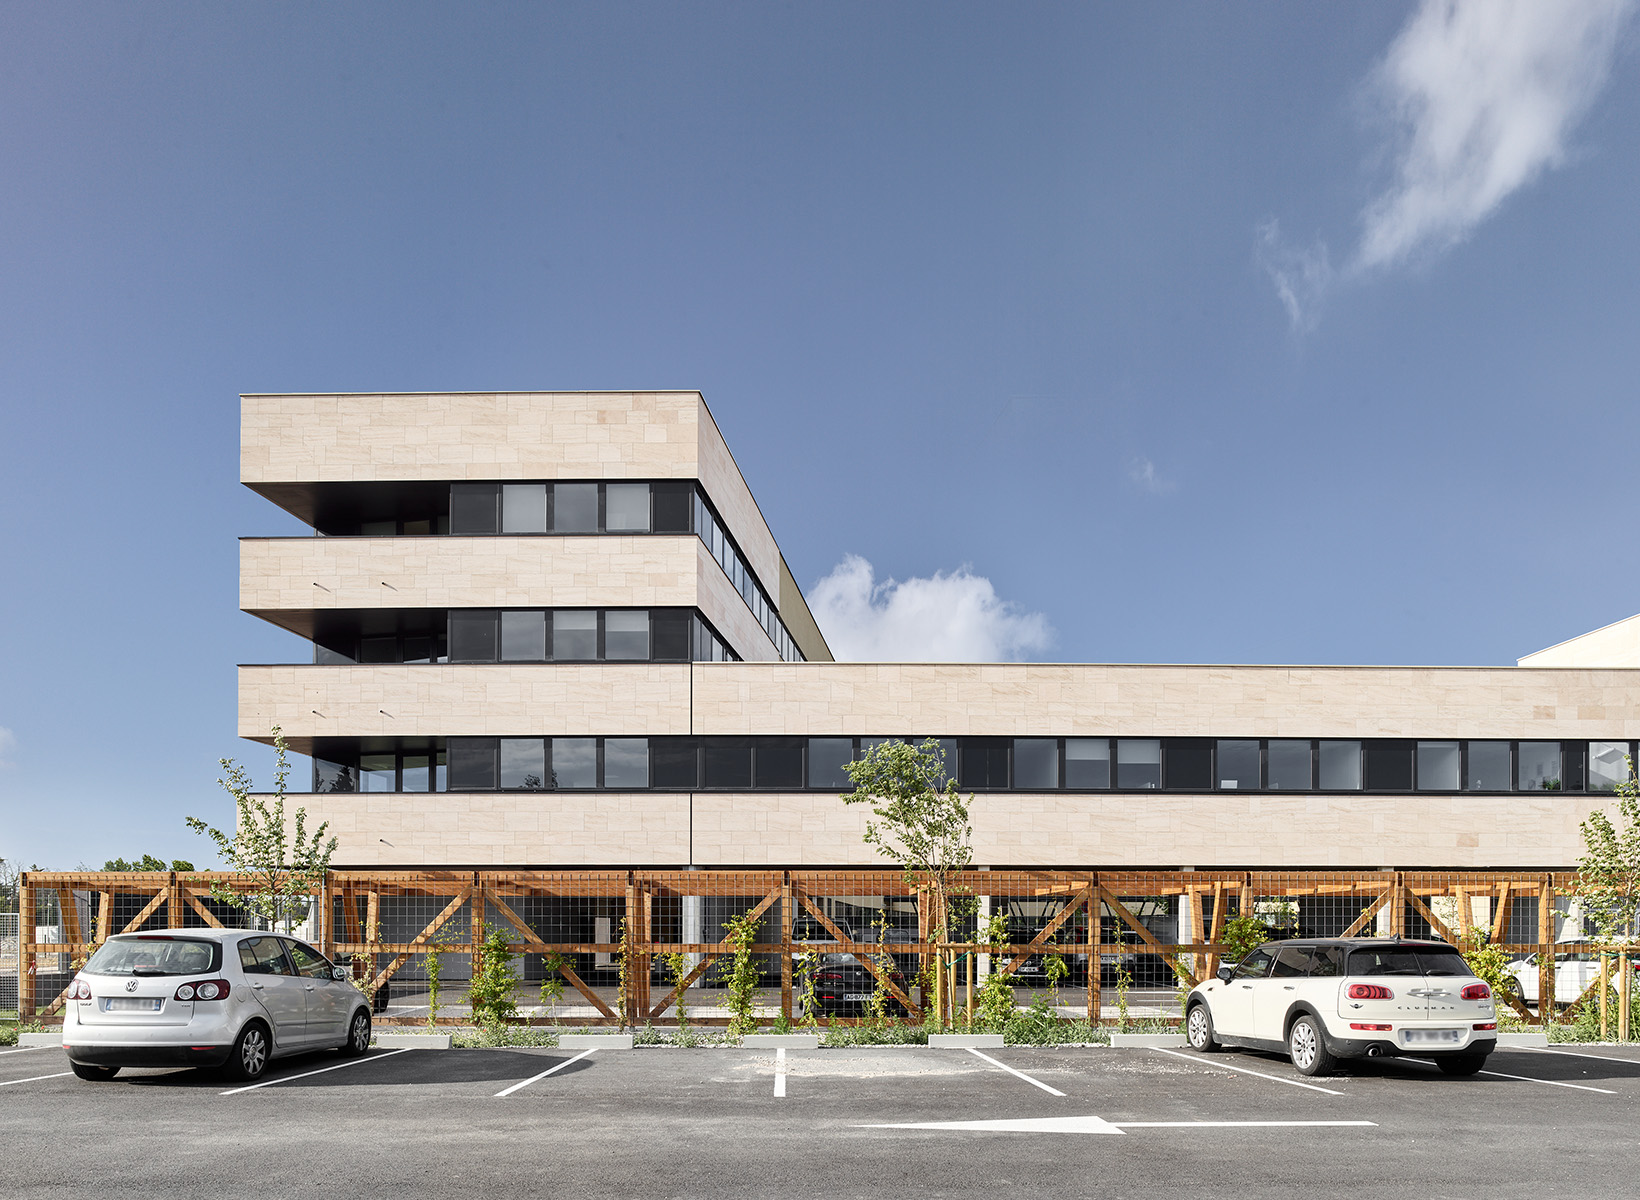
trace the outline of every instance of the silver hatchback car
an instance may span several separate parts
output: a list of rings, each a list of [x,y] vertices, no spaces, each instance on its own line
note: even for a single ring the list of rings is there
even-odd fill
[[[111,1080],[121,1067],[218,1066],[238,1080],[253,1080],[262,1074],[271,1059],[305,1051],[338,1048],[348,1055],[364,1055],[371,1042],[371,1011],[366,997],[349,982],[348,972],[299,939],[266,932],[210,928],[165,930],[112,936],[97,949],[69,986],[63,1044],[75,1075],[87,1080]]]

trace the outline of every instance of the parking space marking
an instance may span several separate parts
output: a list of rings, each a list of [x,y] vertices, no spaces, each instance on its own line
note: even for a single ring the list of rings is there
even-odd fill
[[[1030,1076],[991,1057],[972,1047],[967,1047],[968,1051],[983,1060],[1055,1096],[1063,1098],[1066,1094]]]
[[[510,1086],[502,1091],[495,1094],[494,1098],[504,1098],[567,1067],[576,1062],[594,1053],[597,1047],[592,1047],[532,1077]]]
[[[1477,1074],[1574,1089],[1590,1091],[1615,1096],[1617,1092],[1602,1088],[1559,1081],[1509,1074],[1487,1070],[1480,1070]],[[1432,1066],[1436,1065],[1435,1061],[1411,1058],[1405,1060]]]
[[[229,1096],[321,1074],[382,1059],[407,1052],[411,1048],[404,1048],[359,1058],[312,1071],[290,1076],[286,1076],[220,1092],[220,1096]]]
[[[1218,1061],[1205,1062],[1199,1056],[1153,1046],[1154,1051],[1184,1059],[1210,1069],[1222,1069],[1237,1072],[1334,1096],[1342,1096],[1346,1093],[1316,1085],[1279,1077]]]
[[[0,1051],[0,1055],[4,1055],[29,1052],[32,1052],[36,1050],[48,1048],[49,1047],[34,1046]]]
[[[8,1086],[62,1077],[73,1073],[71,1072],[61,1072],[36,1077],[0,1082],[0,1087]]]
[[[786,1094],[786,1051],[784,1047],[776,1047],[774,1097],[783,1098]]]
[[[1557,1054],[1625,1064],[1640,1067],[1640,1060],[1593,1054],[1560,1050],[1541,1047],[1525,1047],[1534,1052]]]
[[[1309,1127],[1378,1127],[1376,1122],[1364,1120],[1309,1121],[1297,1120],[1285,1121],[1279,1120],[1256,1121],[1167,1121],[1149,1122],[1127,1121],[1111,1123],[1120,1128],[1206,1128]]]
[[[862,1125],[855,1128],[941,1130],[987,1132],[1041,1133],[1077,1133],[1121,1135],[1123,1130],[1095,1115],[1040,1118],[1022,1118]]]

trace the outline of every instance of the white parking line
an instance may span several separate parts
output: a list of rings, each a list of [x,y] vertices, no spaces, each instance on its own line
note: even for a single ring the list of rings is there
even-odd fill
[[[62,1077],[73,1073],[71,1072],[62,1072],[58,1073],[23,1079],[5,1081],[0,1083],[1,1087]]]
[[[286,1076],[220,1092],[220,1096],[230,1096],[324,1073],[382,1059],[407,1052],[410,1047],[371,1055],[292,1076]]]
[[[1330,1095],[1341,1096],[1345,1093],[1316,1085],[1275,1076],[1232,1065],[1221,1061],[1205,1061],[1198,1055],[1184,1053],[1159,1047],[1153,1047],[1154,1051],[1185,1059],[1211,1069],[1221,1069],[1241,1073]]]
[[[1117,1128],[1223,1128],[1288,1127],[1376,1127],[1376,1122],[1360,1120],[1314,1121],[1291,1120],[1271,1120],[1267,1121],[1170,1121],[1148,1122],[1110,1122]]]
[[[0,1055],[4,1055],[29,1052],[49,1047],[34,1046],[0,1051]]]
[[[1589,1091],[1610,1095],[1619,1094],[1610,1090],[1591,1086],[1516,1075],[1486,1070],[1481,1070],[1477,1074],[1496,1077]],[[1436,1065],[1435,1061],[1409,1058],[1405,1061],[1421,1063],[1432,1066]]]
[[[1567,1051],[1541,1047],[1525,1047],[1535,1052],[1540,1052],[1592,1059],[1603,1061],[1619,1063],[1640,1067],[1640,1060],[1578,1052]]]
[[[595,1052],[596,1046],[582,1052],[534,1076],[513,1085],[495,1094],[495,1098],[503,1098],[555,1073],[582,1059]]]
[[[972,1047],[967,1047],[970,1053],[995,1066],[1055,1096],[1064,1098],[1066,1094],[1030,1076],[991,1057]]]
[[[778,1098],[783,1098],[786,1094],[786,1050],[782,1047],[777,1047],[776,1052],[774,1089],[773,1095]]]

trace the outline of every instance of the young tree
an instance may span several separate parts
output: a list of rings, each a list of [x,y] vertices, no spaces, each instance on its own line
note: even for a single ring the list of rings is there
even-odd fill
[[[279,725],[272,728],[277,759],[272,803],[253,794],[252,782],[243,768],[230,759],[219,760],[227,776],[218,782],[235,800],[237,811],[236,831],[230,835],[194,817],[185,818],[189,829],[211,840],[221,858],[236,872],[249,878],[253,886],[247,891],[237,891],[219,883],[212,885],[213,898],[240,908],[274,928],[282,923],[287,934],[306,909],[315,888],[321,886],[338,839],[324,839],[328,821],[308,836],[305,807],[295,809],[292,831],[287,829],[284,800],[289,770],[287,747]]]
[[[903,868],[907,883],[925,890],[931,902],[933,937],[944,938],[952,918],[973,902],[957,888],[957,876],[971,864],[972,854],[968,806],[972,796],[966,802],[945,770],[944,754],[937,741],[928,738],[920,747],[897,741],[879,743],[844,768],[855,788],[841,798],[848,804],[868,803],[873,810],[862,839]]]
[[[189,872],[195,870],[194,863],[185,860],[175,859],[170,861],[169,865],[163,860],[151,855],[145,854],[139,859],[130,861],[120,858],[105,861],[103,871],[159,872],[166,871]]]
[[[1610,945],[1627,944],[1634,940],[1636,919],[1640,914],[1640,781],[1636,777],[1631,760],[1626,760],[1629,769],[1628,778],[1616,786],[1617,823],[1602,809],[1592,812],[1579,828],[1587,851],[1580,859],[1574,893],[1580,900],[1584,915],[1594,922],[1599,940]]]

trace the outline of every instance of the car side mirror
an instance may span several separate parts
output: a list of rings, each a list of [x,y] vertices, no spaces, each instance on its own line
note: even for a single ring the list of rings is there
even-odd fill
[[[1229,965],[1221,965],[1216,972],[1216,976],[1220,981],[1229,982],[1235,969]]]
[[[345,982],[350,979],[350,972],[347,967],[339,966],[332,966],[332,978],[337,981]]]

